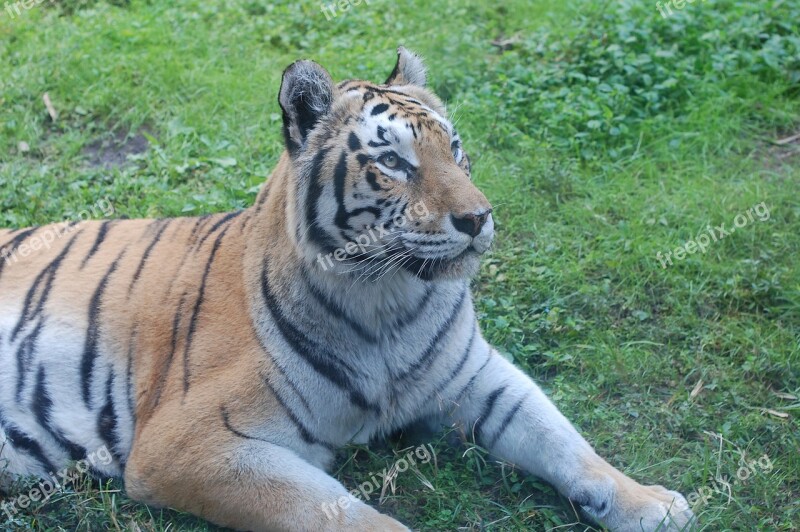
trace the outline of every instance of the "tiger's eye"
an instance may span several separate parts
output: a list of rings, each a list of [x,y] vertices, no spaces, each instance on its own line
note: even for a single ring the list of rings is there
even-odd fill
[[[399,164],[399,159],[396,155],[392,154],[386,154],[382,159],[382,163],[387,167],[391,169],[396,168]]]

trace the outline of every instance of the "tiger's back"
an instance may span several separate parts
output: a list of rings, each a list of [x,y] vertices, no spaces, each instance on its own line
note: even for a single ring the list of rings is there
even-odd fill
[[[104,449],[112,459],[91,462],[98,474],[120,477],[132,446],[137,416],[146,416],[164,397],[181,392],[176,382],[192,378],[178,363],[197,329],[203,303],[210,304],[198,290],[209,291],[203,280],[219,246],[220,234],[233,244],[240,230],[234,223],[240,212],[195,218],[93,221],[0,232],[0,401],[0,441],[7,441],[0,453],[5,473],[42,475],[62,469],[69,461],[82,459]],[[241,280],[233,276],[224,291],[241,290]]]

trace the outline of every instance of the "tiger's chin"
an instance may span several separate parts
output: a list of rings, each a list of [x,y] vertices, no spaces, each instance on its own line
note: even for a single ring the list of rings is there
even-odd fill
[[[412,260],[405,263],[403,268],[417,277],[425,281],[450,280],[468,279],[473,277],[479,272],[481,253],[470,247],[455,258],[427,259],[416,257]]]

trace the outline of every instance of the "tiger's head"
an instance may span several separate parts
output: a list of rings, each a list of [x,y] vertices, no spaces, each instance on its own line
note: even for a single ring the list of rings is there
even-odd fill
[[[465,278],[477,273],[480,255],[488,250],[495,235],[490,203],[471,181],[470,161],[441,101],[426,86],[426,71],[421,58],[401,47],[394,70],[383,85],[353,79],[335,85],[327,71],[313,61],[297,61],[284,71],[279,97],[294,194],[288,214],[293,239],[304,258],[323,270],[375,280],[391,275],[412,275],[424,280]]]

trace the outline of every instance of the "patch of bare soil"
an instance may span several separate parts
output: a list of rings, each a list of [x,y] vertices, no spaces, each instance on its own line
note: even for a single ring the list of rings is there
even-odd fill
[[[82,151],[90,167],[103,169],[122,168],[129,163],[128,156],[145,153],[149,148],[149,143],[146,137],[140,131],[136,133],[118,128],[113,131],[103,135],[85,146]]]

